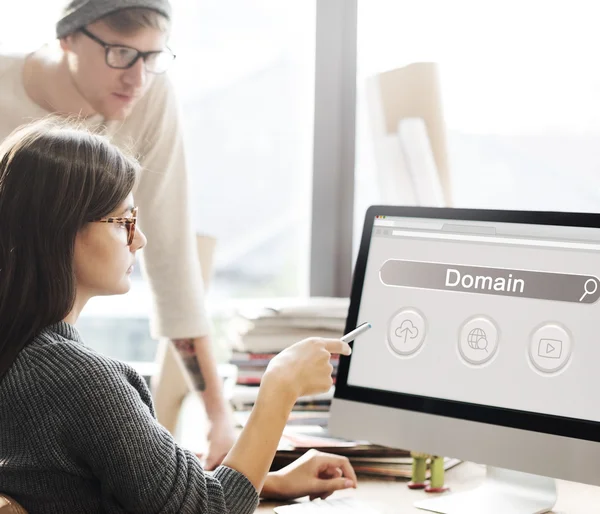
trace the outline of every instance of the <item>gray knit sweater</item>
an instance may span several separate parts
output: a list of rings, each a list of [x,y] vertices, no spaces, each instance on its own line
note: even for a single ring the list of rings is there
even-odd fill
[[[178,446],[168,432],[156,421],[149,391],[141,377],[127,364],[103,356],[84,345],[76,329],[67,323],[61,322],[46,329],[20,352],[19,356],[0,383],[0,490],[19,501],[31,513],[199,513],[208,514],[227,513],[244,514],[254,512],[258,502],[257,492],[245,476],[221,465],[211,477],[204,472],[196,456]]]

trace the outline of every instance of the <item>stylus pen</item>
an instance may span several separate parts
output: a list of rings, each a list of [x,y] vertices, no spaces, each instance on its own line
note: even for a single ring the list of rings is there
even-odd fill
[[[341,337],[341,341],[348,343],[352,341],[357,337],[371,328],[373,327],[369,322],[365,322],[360,325],[355,329],[345,335]]]

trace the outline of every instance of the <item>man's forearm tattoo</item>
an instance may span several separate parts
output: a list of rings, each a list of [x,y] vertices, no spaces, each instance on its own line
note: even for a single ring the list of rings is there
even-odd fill
[[[201,370],[199,362],[197,357],[193,339],[177,339],[173,341],[174,345],[183,361],[184,365],[188,372],[195,390],[200,391],[204,391],[206,388],[205,380]]]

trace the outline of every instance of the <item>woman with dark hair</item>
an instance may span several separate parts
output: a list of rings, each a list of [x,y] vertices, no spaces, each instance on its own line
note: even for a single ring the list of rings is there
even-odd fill
[[[94,296],[127,293],[136,253],[147,241],[137,224],[133,192],[139,165],[103,138],[49,119],[16,130],[0,146],[0,491],[18,500],[30,513],[103,512],[177,513],[182,512],[245,514],[255,511],[259,494],[265,497],[289,498],[301,496],[326,497],[335,490],[356,486],[356,477],[347,459],[313,451],[278,473],[267,473],[292,406],[299,396],[327,390],[331,384],[331,353],[350,353],[349,345],[338,340],[308,339],[297,343],[274,358],[265,373],[253,413],[234,447],[214,474],[205,473],[196,455],[176,445],[170,434],[156,421],[150,394],[142,378],[130,366],[102,355],[85,346],[74,325],[86,302]]]

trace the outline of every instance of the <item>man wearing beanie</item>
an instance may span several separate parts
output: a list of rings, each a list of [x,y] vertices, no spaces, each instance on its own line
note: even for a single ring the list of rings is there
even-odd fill
[[[49,45],[27,56],[0,56],[0,141],[20,125],[52,113],[83,116],[88,127],[106,134],[115,144],[139,157],[144,169],[135,197],[139,207],[140,225],[148,235],[149,243],[144,253],[144,269],[153,293],[154,316],[151,328],[152,336],[159,339],[161,361],[173,355],[173,349],[165,347],[170,339],[183,358],[188,376],[186,382],[201,391],[211,423],[206,467],[213,470],[228,452],[234,441],[233,420],[222,390],[211,348],[196,243],[188,213],[188,179],[182,143],[182,129],[173,90],[164,72],[173,64],[175,56],[167,46],[171,15],[169,0],[73,0],[66,5],[56,27],[57,45]],[[171,423],[163,418],[163,411],[175,410],[158,394],[155,399],[159,421],[172,430]],[[162,383],[161,393],[174,385]]]

